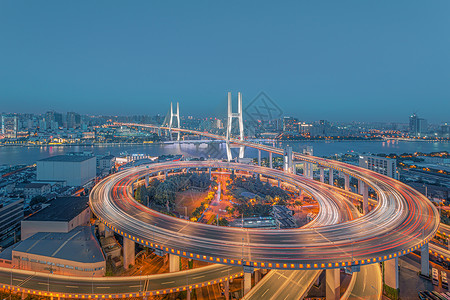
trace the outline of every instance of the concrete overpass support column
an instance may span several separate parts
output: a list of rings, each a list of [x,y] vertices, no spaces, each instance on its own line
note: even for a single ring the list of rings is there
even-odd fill
[[[244,272],[244,295],[245,295],[251,290],[251,286],[252,274],[251,272]]]
[[[326,269],[326,300],[339,300],[340,298],[340,269]]]
[[[392,288],[397,289],[399,288],[398,267],[398,257],[393,259],[385,261],[384,264],[384,274],[385,284]]]
[[[258,166],[261,166],[261,151],[262,150],[258,149]]]
[[[100,222],[98,225],[98,229],[99,235],[100,235],[104,236],[105,234],[105,229],[106,227],[104,223]]]
[[[224,283],[224,291],[225,299],[228,300],[229,300],[229,285],[230,281],[228,280],[227,279]]]
[[[345,189],[346,191],[350,191],[350,185],[349,187],[350,181],[350,176],[348,174],[344,174]]]
[[[185,299],[190,300],[191,300],[191,290],[189,289],[187,289],[187,298]]]
[[[429,245],[427,242],[421,249],[421,274],[425,276],[429,276]]]
[[[269,167],[272,168],[273,168],[273,156],[272,152],[269,152]]]
[[[259,270],[255,270],[255,285],[260,281],[261,277],[261,271]]]
[[[124,237],[123,240],[123,250],[124,268],[127,269],[128,269],[130,265],[134,265],[135,263],[135,243],[130,239]]]
[[[164,179],[167,179],[168,173],[167,169],[165,172],[164,170]]]
[[[281,182],[282,181],[278,180],[278,188],[281,188]]]
[[[368,213],[368,207],[369,209],[368,202],[368,190],[369,188],[367,184],[363,182],[363,186],[362,190],[363,194],[363,213],[366,214]]]
[[[148,187],[149,185],[149,175],[145,176],[145,186]]]
[[[321,167],[320,170],[320,182],[324,183],[324,168]]]
[[[329,183],[332,187],[334,184],[334,176],[333,169],[330,168],[329,171]]]
[[[212,180],[212,169],[210,168],[208,168],[209,176],[210,180]]]
[[[167,254],[169,255],[169,272],[175,272],[180,271],[180,257],[176,255],[171,254]]]

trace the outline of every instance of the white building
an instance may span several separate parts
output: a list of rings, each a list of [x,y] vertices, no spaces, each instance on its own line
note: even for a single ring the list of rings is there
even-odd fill
[[[85,155],[60,155],[58,156],[54,156],[37,161],[37,181],[59,181],[64,180],[68,186],[82,186],[96,178],[96,160],[95,156]]]
[[[101,171],[105,170],[109,172],[114,167],[116,158],[112,155],[107,155],[97,159],[97,168]]]
[[[396,163],[395,159],[386,158],[382,157],[367,155],[360,155],[359,160],[359,166],[368,169],[395,179],[398,179],[398,175]]]

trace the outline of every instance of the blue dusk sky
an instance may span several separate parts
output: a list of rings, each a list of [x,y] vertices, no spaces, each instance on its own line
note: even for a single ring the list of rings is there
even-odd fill
[[[243,92],[244,106],[263,90],[287,115],[296,116],[303,120],[327,119],[333,121],[386,121],[405,122],[413,111],[432,122],[450,121],[450,0],[422,1],[204,1],[33,1],[1,0],[0,7],[0,111],[41,113],[49,110],[118,115],[166,113],[171,101],[180,101],[181,114],[203,116],[226,112],[226,92]]]

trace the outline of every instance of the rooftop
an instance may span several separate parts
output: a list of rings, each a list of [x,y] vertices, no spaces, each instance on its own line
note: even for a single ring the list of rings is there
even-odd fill
[[[22,183],[17,185],[17,188],[42,188],[43,186],[47,186],[51,184],[45,183]]]
[[[90,226],[80,226],[67,233],[49,233],[41,232],[37,233],[23,241],[19,242],[12,250],[16,252],[20,252],[43,256],[52,257],[71,261],[75,261],[83,263],[94,263],[104,261],[103,253],[96,239]]]
[[[88,207],[89,197],[58,197],[50,202],[50,205],[27,218],[23,221],[56,221],[67,222],[73,219]]]
[[[59,155],[55,156],[52,156],[38,161],[44,161],[63,162],[80,162],[85,161],[91,159],[95,159],[95,157],[94,156],[86,155]]]

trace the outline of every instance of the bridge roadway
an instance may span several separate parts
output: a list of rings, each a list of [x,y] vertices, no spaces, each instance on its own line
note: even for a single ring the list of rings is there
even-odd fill
[[[96,185],[90,196],[90,202],[93,212],[108,226],[118,233],[138,243],[173,254],[217,263],[269,269],[312,269],[339,268],[357,265],[364,265],[394,258],[408,253],[419,248],[435,234],[439,221],[436,208],[422,195],[406,185],[387,177],[368,170],[338,162],[302,155],[301,157],[325,166],[329,166],[348,173],[367,183],[376,190],[379,199],[377,207],[365,216],[340,224],[288,230],[274,230],[244,229],[225,227],[215,227],[170,217],[156,212],[137,204],[133,200],[129,186],[138,177],[143,177],[148,174],[173,169],[203,167],[235,169],[261,174],[282,180],[296,186],[304,177],[272,169],[247,165],[207,161],[203,162],[181,162],[156,164],[129,169],[113,175]],[[320,202],[320,194],[327,190],[326,185],[310,181],[310,185],[319,186],[316,192],[321,209],[328,209]]]
[[[65,298],[106,298],[110,297],[121,298],[166,294],[179,291],[206,286],[234,278],[242,275],[242,267],[213,264],[205,267],[171,273],[157,274],[142,276],[116,277],[82,277],[59,275],[0,267],[0,287],[6,289],[10,289],[15,292],[20,292],[42,296],[47,296]]]

